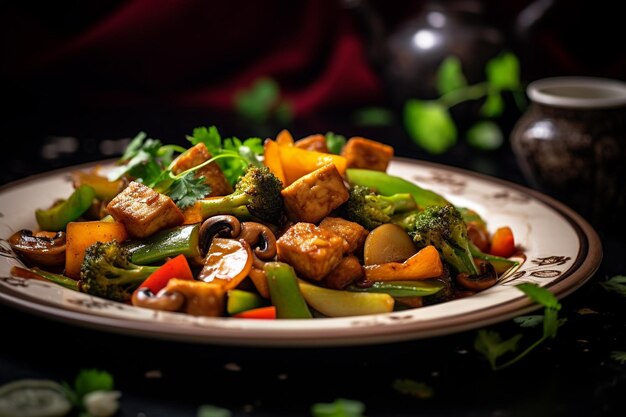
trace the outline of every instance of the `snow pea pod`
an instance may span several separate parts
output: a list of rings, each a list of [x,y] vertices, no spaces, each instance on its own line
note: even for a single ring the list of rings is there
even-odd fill
[[[37,209],[35,213],[38,224],[41,229],[47,231],[57,231],[64,230],[68,223],[77,219],[90,207],[95,197],[95,190],[90,186],[86,185],[82,185],[76,188],[69,198],[58,203],[47,209]]]
[[[416,202],[421,208],[436,205],[442,205],[449,204],[447,200],[442,196],[430,190],[421,187],[411,182],[400,177],[391,175],[381,171],[351,168],[346,170],[346,175],[349,183],[369,187],[379,194],[386,196],[403,193],[410,193],[414,198]]]
[[[168,257],[173,257],[182,254],[188,258],[202,257],[199,246],[199,224],[194,224],[167,229],[157,233],[145,239],[127,242],[123,245],[131,254],[131,262],[141,265],[144,265],[162,261]]]
[[[276,308],[276,314],[277,318],[312,318],[312,315],[301,293],[295,273],[292,267],[286,263],[278,262],[267,262],[264,267],[267,277],[271,301]]]

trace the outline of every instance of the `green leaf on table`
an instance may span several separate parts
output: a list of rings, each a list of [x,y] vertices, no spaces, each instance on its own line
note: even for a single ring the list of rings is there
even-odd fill
[[[543,306],[549,308],[560,310],[561,306],[554,294],[548,290],[536,284],[532,283],[524,283],[516,285],[516,287],[527,295],[530,299]]]
[[[496,363],[499,358],[509,352],[513,352],[517,350],[518,344],[523,335],[521,334],[517,334],[507,340],[503,340],[498,332],[490,330],[480,329],[474,343],[474,348],[480,353],[485,356],[494,370],[497,369]]]
[[[502,97],[499,92],[494,90],[489,92],[485,101],[481,107],[480,112],[481,115],[487,118],[494,118],[499,116],[503,113],[505,105]]]
[[[525,328],[533,328],[543,323],[544,317],[543,315],[527,315],[525,316],[520,316],[513,319],[514,322]]]
[[[311,408],[311,413],[313,417],[364,417],[363,413],[365,410],[365,405],[358,401],[340,398],[331,403],[315,403]]]
[[[410,379],[395,379],[392,385],[392,388],[401,394],[410,395],[420,399],[424,399],[431,398],[434,393],[433,388],[423,382]]]
[[[197,411],[197,417],[231,417],[232,415],[231,411],[227,409],[222,408],[211,405],[201,405]]]
[[[78,400],[81,402],[85,395],[95,391],[111,391],[114,387],[114,383],[112,375],[108,372],[96,369],[82,369],[79,373],[75,380],[74,387],[74,391]]]
[[[612,359],[619,362],[623,365],[626,364],[626,351],[612,351],[610,354],[611,359]]]
[[[507,52],[501,54],[487,62],[486,69],[487,80],[490,85],[490,87],[499,90],[517,90],[521,87],[520,76],[520,66],[518,58],[512,53]]]
[[[606,290],[626,297],[626,276],[622,275],[616,275],[599,284]]]
[[[345,136],[333,133],[329,131],[325,135],[326,144],[329,151],[334,154],[340,154],[346,142]]]
[[[493,150],[498,148],[504,143],[503,133],[497,124],[491,121],[480,121],[469,128],[466,134],[468,143],[475,148],[483,150]]]
[[[353,115],[354,123],[358,126],[391,126],[394,121],[394,115],[391,110],[381,107],[370,107],[357,110]]]
[[[263,77],[256,80],[250,88],[237,91],[234,98],[234,106],[237,113],[245,118],[259,122],[263,122],[269,119],[274,109],[278,106],[280,99],[280,89],[278,83],[272,79]]]
[[[437,101],[408,100],[404,109],[404,119],[407,130],[410,136],[416,144],[430,153],[435,154],[440,154],[445,152],[456,143],[457,131],[455,124],[446,107]]]
[[[450,92],[458,89],[467,86],[467,81],[463,74],[462,70],[461,61],[455,56],[449,56],[443,60],[438,69],[437,76],[437,88],[440,95],[444,95]]]

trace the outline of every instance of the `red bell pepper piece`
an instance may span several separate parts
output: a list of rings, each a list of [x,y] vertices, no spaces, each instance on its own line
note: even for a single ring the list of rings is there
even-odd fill
[[[514,236],[512,231],[509,226],[505,227],[498,228],[492,237],[491,242],[490,254],[493,255],[502,257],[507,258],[513,255],[515,251],[515,245]]]
[[[175,278],[186,280],[193,280],[194,278],[186,258],[183,254],[181,254],[169,260],[147,278],[138,288],[149,288],[153,294],[157,294],[162,289],[166,286],[170,279]]]
[[[231,317],[254,319],[276,319],[276,306],[265,306],[267,307],[262,307],[244,311],[234,315]]]

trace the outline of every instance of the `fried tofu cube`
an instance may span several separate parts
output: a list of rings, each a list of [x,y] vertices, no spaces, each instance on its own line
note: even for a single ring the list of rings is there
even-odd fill
[[[329,153],[329,151],[326,140],[325,136],[321,134],[314,134],[316,135],[311,135],[298,140],[294,144],[296,147],[308,150],[320,152],[325,153]]]
[[[224,315],[226,293],[223,286],[215,283],[209,283],[184,279],[172,278],[168,282],[163,292],[177,293],[181,294],[185,299],[181,311],[188,314],[196,316],[209,316],[218,317]]]
[[[311,223],[299,222],[289,228],[277,241],[277,260],[291,264],[299,277],[315,281],[319,281],[339,264],[343,257],[343,238],[327,229],[322,229]]]
[[[381,171],[385,172],[394,153],[393,147],[379,142],[360,137],[352,137],[347,142],[342,151],[342,155],[347,159],[347,168],[361,168]]]
[[[357,257],[351,255],[343,258],[338,265],[323,278],[322,282],[326,287],[334,289],[342,290],[354,282],[364,277],[364,270]]]
[[[319,227],[330,230],[344,239],[346,243],[344,247],[344,253],[351,254],[362,250],[365,240],[369,232],[364,227],[357,223],[338,217],[326,217],[320,222]]]
[[[288,217],[294,221],[300,221],[312,223],[317,223],[329,214],[335,209],[348,200],[349,196],[348,190],[342,178],[334,164],[330,163],[300,178],[281,191],[284,200],[285,208]]]
[[[184,220],[183,214],[170,197],[159,193],[148,187],[140,183],[133,181],[106,206],[107,212],[117,221],[123,224],[130,235],[137,238],[143,238],[151,235],[160,230],[171,227],[177,226],[182,224]]]
[[[213,162],[195,171],[196,177],[204,177],[207,184],[211,187],[211,192],[206,196],[224,196],[232,193],[233,189],[216,162]],[[173,163],[171,171],[175,174],[179,174],[209,160],[212,156],[206,147],[204,143],[198,143],[176,158]]]

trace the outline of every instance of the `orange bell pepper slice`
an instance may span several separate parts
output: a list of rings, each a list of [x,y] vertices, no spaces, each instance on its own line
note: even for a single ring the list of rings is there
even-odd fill
[[[280,157],[280,153],[279,149],[280,145],[275,141],[270,139],[266,139],[264,143],[264,165],[268,167],[271,172],[282,182],[284,187],[286,185],[286,181],[285,176]]]
[[[396,262],[391,262],[364,266],[366,280],[371,281],[387,281],[416,280],[439,277],[443,274],[443,264],[439,253],[434,246],[430,245],[425,247],[402,263]]]
[[[341,175],[344,177],[347,165],[347,161],[345,157],[338,155],[302,149],[294,146],[279,146],[279,151],[281,164],[285,177],[285,181],[284,186],[287,186],[303,176],[312,172],[330,163],[334,164]]]

